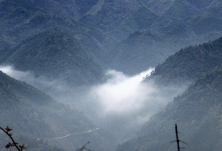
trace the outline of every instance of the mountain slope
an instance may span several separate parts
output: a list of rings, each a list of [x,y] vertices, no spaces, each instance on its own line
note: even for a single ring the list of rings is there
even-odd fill
[[[48,79],[52,78],[52,79],[60,77],[67,80],[70,78],[76,84],[82,84],[97,82],[102,74],[102,70],[99,64],[104,62],[104,58],[103,56],[110,47],[115,43],[115,39],[108,35],[97,29],[86,26],[77,21],[71,19],[63,18],[48,13],[36,7],[35,4],[30,1],[24,1],[11,0],[0,2],[0,12],[2,16],[0,24],[2,44],[0,50],[1,54],[0,59],[0,63],[9,63],[17,67],[22,70],[28,70],[40,74],[46,75]],[[18,57],[24,57],[25,55],[26,61]],[[60,64],[61,66],[56,69],[56,65]],[[47,58],[52,58],[48,61],[51,63],[47,63]],[[36,54],[38,56],[33,60],[31,61]],[[19,55],[17,56],[14,54],[16,51]],[[65,41],[67,37],[69,41]],[[37,54],[41,52],[41,56]],[[75,51],[78,52],[75,56]],[[64,48],[66,52],[62,51]],[[51,61],[55,61],[55,64]],[[38,67],[37,63],[40,63]],[[58,74],[64,74],[61,76]],[[73,76],[76,76],[75,80]],[[73,66],[74,61],[75,65]],[[66,60],[68,56],[68,60]]]
[[[76,0],[59,0],[55,1],[49,0],[30,0],[34,3],[40,8],[52,14],[56,14],[56,15],[65,17],[69,18],[78,19],[80,18],[86,13],[96,4],[98,0],[82,0],[84,1]]]
[[[217,67],[211,72],[207,74],[202,76],[191,86],[188,89],[185,93],[180,96],[176,97],[173,102],[168,105],[160,112],[150,119],[139,132],[137,137],[130,141],[120,146],[117,150],[125,151],[123,150],[131,151],[138,150],[142,151],[149,150],[168,150],[166,151],[176,150],[176,144],[170,144],[169,142],[175,139],[174,124],[177,123],[180,132],[180,139],[188,143],[188,145],[180,145],[186,147],[186,150],[203,151],[211,150],[213,151],[220,150],[222,141],[221,136],[221,109],[222,71],[222,67]]]
[[[196,6],[196,9],[201,10],[202,10],[209,6],[214,0],[185,0],[181,1],[173,0],[141,0],[151,11],[160,16],[165,14],[170,8],[171,10],[171,7],[174,7],[175,3],[180,2],[182,4],[188,5],[192,6],[189,8],[195,8]]]
[[[124,20],[128,13],[135,9],[136,8],[138,8],[139,3],[135,0],[129,1],[123,1],[115,0],[111,1],[107,0],[104,0],[103,4],[101,7],[101,9],[94,14],[87,14],[80,19],[80,23],[81,22],[88,25],[102,29],[104,31],[110,31],[114,29]]]
[[[194,81],[202,75],[207,73],[208,72],[213,70],[214,68],[222,63],[221,56],[222,58],[222,53],[221,49],[222,45],[222,37],[211,42],[196,46],[190,46],[186,48],[182,49],[173,55],[166,59],[165,63],[160,64],[155,68],[155,72],[153,73],[151,77],[157,78],[158,83],[162,84],[167,83],[179,82],[190,81]]]
[[[144,24],[141,22],[137,22],[130,18],[131,23],[125,19],[126,23],[122,22],[122,24],[118,27],[122,27],[114,34],[118,33],[119,37],[128,35],[125,33],[134,32],[129,36],[114,46],[107,55],[110,60],[108,63],[108,67],[123,71],[128,74],[135,74],[141,72],[145,70],[151,66],[155,66],[163,62],[166,58],[180,49],[191,45],[195,45],[213,40],[222,36],[222,19],[220,14],[221,2],[220,0],[212,2],[213,1],[204,1],[205,3],[200,7],[199,2],[175,0],[177,1],[164,0],[166,1],[152,1],[142,2],[148,7],[140,7],[142,11],[143,8],[149,12],[151,11],[148,8],[154,7],[155,5],[160,6],[163,4],[168,3],[170,5],[160,17],[152,13],[147,16],[151,17],[145,20],[151,24]],[[138,24],[145,25],[143,28],[139,28]],[[141,12],[143,12],[141,16],[146,16],[145,10]],[[140,13],[136,13],[137,17],[135,19],[140,17]],[[133,16],[132,12],[127,16]],[[148,37],[149,33],[155,36],[149,36]],[[134,30],[139,30],[136,32],[132,31]]]
[[[178,18],[185,19],[195,15],[199,14],[199,10],[195,7],[189,3],[185,2],[187,1],[181,0],[175,0],[174,4],[170,7],[164,15],[168,16],[172,16],[176,18]]]
[[[204,15],[213,17],[217,17],[221,18],[222,14],[222,12],[220,8],[222,7],[222,1],[220,0],[214,0],[216,1],[212,1],[214,2],[206,8],[203,12],[204,12]]]
[[[117,148],[117,151],[134,151],[138,150],[142,151],[151,150],[164,150],[171,151],[176,149],[176,144],[172,145],[169,142],[175,139],[174,124],[177,123],[180,131],[181,132],[180,139],[188,143],[186,147],[187,150],[201,151],[214,150],[220,150],[221,146],[221,112],[222,68],[221,64],[222,62],[221,57],[222,37],[211,42],[196,46],[190,46],[179,51],[170,57],[163,63],[157,66],[151,76],[145,79],[145,82],[149,80],[153,80],[161,86],[178,84],[179,87],[183,86],[187,81],[192,82],[189,88],[181,95],[174,98],[173,102],[169,103],[164,109],[152,117],[143,127],[133,139],[124,143]]]
[[[110,32],[108,33],[110,34],[114,36],[114,37],[118,37],[118,39],[124,39],[136,31],[140,31],[146,29],[148,29],[152,24],[158,17],[158,16],[153,13],[147,8],[145,6],[141,6],[131,11],[124,19],[117,28]]]
[[[117,43],[109,53],[107,53],[107,59],[108,57],[107,65],[109,68],[113,68],[124,72],[128,74],[135,74],[143,71],[150,67],[154,67],[161,63],[169,56],[173,54],[178,50],[192,43],[197,42],[193,39],[189,37],[194,35],[191,29],[190,31],[188,26],[184,25],[180,25],[182,26],[177,26],[168,30],[168,33],[159,34],[155,34],[148,32],[136,32],[132,34],[126,39],[121,42]],[[183,30],[184,27],[187,30]],[[191,43],[191,39],[193,40]]]
[[[58,32],[44,32],[34,36],[25,40],[8,51],[8,55],[1,57],[6,59],[3,63],[7,65],[9,64],[13,65],[16,69],[24,71],[31,71],[38,76],[43,76],[49,79],[54,80],[60,80],[67,83],[76,85],[93,83],[98,82],[101,77],[103,72],[100,66],[87,51],[83,50],[78,44],[77,40],[72,37],[67,32],[56,31]]]
[[[147,70],[147,68],[156,66],[158,63],[163,61],[166,55],[167,57],[171,52],[169,44],[167,48],[167,43],[164,38],[157,35],[154,35],[150,33],[134,32],[136,33],[131,34],[128,38],[123,41],[119,43],[107,54],[107,58],[109,59],[108,63],[108,67],[114,69],[121,71],[128,74],[134,74]]]
[[[188,34],[190,29],[193,33],[193,35],[190,35],[184,36],[184,38],[196,40],[194,41],[201,43],[208,41],[206,40],[212,40],[218,38],[218,34],[219,36],[222,29],[221,24],[221,9],[220,1],[209,2],[210,5],[209,5],[203,9],[200,9],[199,12],[190,15],[186,15],[183,12],[185,12],[189,13],[190,12],[183,9],[190,9],[189,5],[188,8],[183,8],[178,1],[178,6],[175,4],[175,9],[169,9],[168,12],[159,18],[153,23],[152,27],[155,31],[160,33],[164,33],[170,36],[168,32],[174,28],[177,28],[186,32],[187,32]],[[185,15],[186,17],[180,17],[180,15]],[[181,12],[183,13],[181,14],[180,12],[181,10],[185,10]],[[184,24],[184,27],[180,26]],[[178,33],[174,33],[175,36]]]
[[[73,37],[77,38],[82,47],[86,48],[94,53],[95,49],[99,49],[96,51],[106,51],[105,48],[110,47],[114,42],[115,44],[115,39],[99,30],[88,26],[84,25],[77,21],[69,18],[59,17],[53,14],[49,14],[46,12],[40,9],[33,3],[29,1],[21,1],[21,2],[14,0],[9,0],[8,2],[4,1],[0,2],[0,13],[2,14],[1,21],[0,26],[1,24],[1,33],[5,40],[12,45],[20,42],[28,37],[31,37],[38,33],[46,31],[50,31],[63,30],[73,34]]]
[[[87,131],[97,128],[94,124],[81,114],[74,110],[71,110],[69,107],[55,101],[51,97],[31,86],[30,86],[23,82],[18,81],[12,78],[1,72],[0,73],[0,108],[1,120],[0,126],[4,128],[4,127],[8,126],[14,129],[13,133],[13,137],[21,143],[23,143],[28,146],[30,150],[38,149],[42,148],[43,149],[51,148],[46,143],[60,148],[65,150],[69,150],[78,149],[88,141],[91,141],[92,144],[90,145],[91,149],[102,150],[107,149],[111,151],[112,143],[108,143],[105,132],[102,130],[98,130],[94,132],[86,134],[86,130]],[[6,145],[8,140],[4,133],[0,133],[1,137],[1,143],[0,148],[4,148],[4,144]],[[74,134],[68,138],[60,139],[52,139],[70,134]],[[46,144],[41,143],[42,139]],[[77,133],[80,135],[73,135]],[[37,139],[41,141],[38,142]]]

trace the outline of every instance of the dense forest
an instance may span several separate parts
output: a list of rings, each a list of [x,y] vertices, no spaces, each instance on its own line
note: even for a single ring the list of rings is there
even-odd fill
[[[174,98],[173,102],[169,103],[164,109],[155,115],[141,128],[136,137],[129,141],[118,147],[118,151],[126,150],[133,151],[139,150],[143,151],[148,150],[173,150],[176,146],[168,143],[175,138],[174,129],[174,124],[177,123],[181,131],[181,140],[186,141],[189,145],[185,146],[187,150],[220,150],[221,146],[221,91],[222,80],[221,78],[222,72],[220,56],[221,52],[221,37],[211,42],[202,44],[203,45],[192,46],[182,49],[173,55],[166,59],[166,61],[156,67],[154,72],[143,81],[146,82],[153,80],[161,86],[164,85],[170,85],[175,84],[181,86],[185,83],[189,82],[190,84],[189,88],[182,94]]]
[[[221,75],[221,65],[212,71],[198,78],[196,82],[189,87],[182,95],[174,98],[173,102],[168,104],[162,111],[158,113],[149,120],[138,133],[137,137],[119,146],[117,150],[127,150],[131,151],[142,150],[176,150],[176,144],[173,145],[168,142],[175,139],[174,128],[175,122],[179,126],[180,134],[180,139],[188,143],[185,150],[198,150],[196,151],[205,150],[220,150],[221,146],[221,80],[222,82]]]
[[[79,149],[86,144],[88,149],[98,151],[129,151],[164,150],[171,151],[176,150],[176,144],[168,143],[175,139],[174,126],[176,122],[180,132],[180,139],[188,143],[186,150],[202,151],[209,150],[215,151],[220,150],[222,142],[221,129],[221,119],[222,53],[222,0],[93,0],[0,0],[0,128],[13,127],[13,138],[23,144],[31,151],[40,150],[66,151]],[[0,131],[0,150],[4,150],[10,139],[6,134]]]

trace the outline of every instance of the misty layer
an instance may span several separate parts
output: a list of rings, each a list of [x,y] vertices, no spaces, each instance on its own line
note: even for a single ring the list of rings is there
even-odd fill
[[[140,127],[143,124],[149,120],[149,118],[159,111],[170,102],[172,101],[174,97],[183,92],[187,86],[186,84],[182,87],[179,88],[174,86],[161,87],[156,85],[154,81],[142,82],[145,77],[149,76],[154,69],[151,68],[139,74],[132,76],[128,76],[121,72],[113,70],[109,70],[103,77],[108,80],[103,83],[98,85],[88,86],[84,86],[76,88],[71,88],[65,85],[60,81],[50,81],[43,77],[35,78],[31,72],[25,72],[14,70],[12,66],[6,66],[0,68],[4,72],[9,75],[19,80],[24,81],[33,85],[47,92],[55,98],[60,101],[67,104],[83,113],[92,120],[100,127],[107,129],[111,132],[115,134],[118,139],[119,137],[119,142],[123,142],[132,136]]]

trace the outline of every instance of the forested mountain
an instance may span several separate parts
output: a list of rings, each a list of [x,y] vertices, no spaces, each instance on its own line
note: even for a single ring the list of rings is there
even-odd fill
[[[111,0],[113,1],[108,0],[104,0],[100,2],[100,5],[97,10],[91,13],[90,12],[88,13],[80,19],[80,22],[99,28],[106,32],[109,32],[116,29],[121,23],[128,15],[131,12],[139,7],[139,2],[138,4],[137,0],[126,1],[122,0]]]
[[[157,30],[163,27],[171,26],[182,21],[186,19],[192,18],[199,15],[204,11],[208,10],[211,5],[215,3],[217,3],[212,0],[199,1],[183,0],[155,0],[157,1],[149,0],[137,0],[125,1],[123,0],[119,1],[115,1],[101,0],[96,3],[94,7],[95,7],[94,11],[90,11],[83,16],[80,20],[82,23],[90,25],[102,29],[102,30],[111,34],[115,37],[119,39],[123,39],[128,35],[136,31],[141,30]],[[88,3],[84,3],[88,6]],[[216,7],[219,4],[215,4]]]
[[[182,86],[184,83],[191,82],[191,86],[181,95],[174,98],[173,102],[169,103],[164,109],[152,117],[143,127],[133,139],[119,146],[117,151],[134,151],[138,150],[142,151],[149,150],[166,150],[170,151],[176,149],[176,145],[169,144],[169,142],[175,139],[174,124],[177,123],[179,127],[179,131],[181,132],[180,139],[188,143],[186,147],[187,150],[203,151],[208,150],[219,150],[221,147],[221,122],[220,124],[221,116],[221,101],[222,69],[221,65],[222,61],[221,59],[222,37],[211,42],[202,44],[203,45],[192,46],[182,49],[170,57],[163,63],[157,66],[152,74],[144,81],[154,80],[159,85],[173,85],[178,84],[178,87]]]
[[[87,146],[94,150],[112,150],[114,142],[108,138],[108,134],[101,130],[93,131],[90,133],[86,133],[90,130],[98,128],[90,121],[80,113],[76,111],[69,108],[70,107],[57,102],[49,96],[33,87],[23,82],[18,81],[12,78],[1,72],[0,73],[0,110],[1,118],[0,126],[4,128],[7,126],[14,129],[13,134],[14,139],[20,143],[24,143],[26,147],[30,150],[39,149],[48,150],[51,148],[51,150],[56,150],[48,146],[51,145],[56,146],[62,150],[74,150],[82,147],[86,142],[91,141],[91,145]],[[2,150],[9,141],[7,137],[4,133],[0,133],[1,137],[0,147]],[[67,136],[69,134],[71,135],[67,138],[59,139],[59,137]]]
[[[175,3],[180,2],[181,2],[181,4],[189,5],[191,6],[190,9],[191,10],[195,8],[199,10],[200,11],[204,9],[210,5],[214,0],[194,0],[196,1],[192,0],[177,1],[175,0],[141,0],[144,4],[156,14],[158,14],[160,16],[164,14],[166,14],[167,11],[172,7],[176,8],[172,5],[175,5]]]
[[[128,26],[132,26],[139,23],[141,16],[145,21],[145,14],[148,12],[144,11],[143,13],[137,13],[136,16],[134,15],[137,11],[145,8],[149,11],[151,11],[159,17],[164,16],[171,16],[177,18],[184,19],[193,15],[199,14],[202,10],[209,6],[214,0],[195,1],[189,0],[146,0],[132,0],[128,1],[122,0],[117,1],[117,0],[110,1],[106,0],[86,0],[82,1],[76,0],[59,0],[55,1],[49,0],[30,0],[37,6],[47,12],[61,16],[71,18],[82,21],[84,23],[94,26],[103,30],[104,31],[111,31],[116,29],[120,25],[127,20],[129,21],[129,18],[132,18],[132,15],[136,17],[134,22],[128,22]],[[147,23],[147,27],[143,27],[146,29],[150,26]],[[139,22],[136,22],[137,19]]]
[[[171,45],[167,42],[170,42],[163,37],[149,33],[144,33],[139,31],[132,34],[126,39],[120,43],[119,43],[107,54],[107,58],[109,58],[108,63],[108,67],[118,70],[131,75],[138,73],[149,68],[150,67],[154,67],[160,62],[165,59],[166,56],[168,56],[173,53],[172,49],[173,49]],[[181,47],[177,46],[178,49]],[[175,50],[175,46],[173,46]]]
[[[201,45],[191,46],[182,49],[173,55],[167,58],[166,61],[156,67],[154,73],[152,73],[152,76],[148,78],[156,78],[157,82],[161,84],[167,84],[177,82],[183,83],[185,81],[193,81],[197,80],[200,76],[209,72],[213,70],[214,68],[222,63],[222,50],[221,52],[222,44],[222,37],[211,42],[205,43]]]
[[[169,56],[173,54],[178,50],[186,46],[189,48],[190,44],[195,45],[202,41],[210,42],[207,40],[214,39],[211,37],[207,37],[210,39],[206,40],[206,34],[203,39],[199,38],[192,30],[186,31],[190,28],[185,25],[179,25],[170,29],[169,32],[164,33],[161,35],[153,33],[147,32],[136,32],[132,34],[125,40],[115,45],[107,55],[108,61],[107,67],[112,68],[125,72],[123,73],[134,74],[146,70],[149,66],[154,67],[161,63]],[[212,37],[216,37],[222,34],[221,33],[217,33]]]
[[[69,18],[61,17],[57,16],[53,14],[49,14],[44,11],[40,9],[34,4],[28,0],[29,1],[22,1],[11,0],[7,1],[1,1],[0,6],[1,7],[0,11],[2,15],[1,20],[1,35],[3,36],[4,40],[11,44],[20,42],[26,38],[34,35],[40,32],[47,31],[52,31],[61,30],[66,31],[72,34],[78,41],[78,42],[82,44],[82,47],[89,49],[91,51],[95,49],[101,50],[103,47],[107,47],[107,45],[112,45],[115,39],[95,28],[84,25],[77,21]],[[109,43],[106,42],[109,41]]]
[[[93,8],[93,6],[97,4],[98,0],[55,0],[57,1],[49,0],[30,0],[33,2],[40,8],[52,14],[55,14],[64,17],[76,19],[78,20],[83,16],[89,11]]]
[[[115,68],[129,74],[134,74],[147,69],[147,66],[155,66],[177,50],[183,47],[209,41],[217,38],[222,35],[221,30],[221,19],[220,15],[214,15],[221,10],[214,7],[220,7],[220,1],[207,1],[200,6],[198,2],[177,0],[175,1],[160,1],[157,3],[153,1],[100,1],[87,1],[82,2],[76,1],[33,1],[22,1],[10,0],[0,2],[2,16],[1,21],[1,31],[3,47],[2,52],[8,51],[9,47],[19,43],[24,40],[42,32],[48,31],[53,32],[58,30],[69,34],[83,50],[88,51],[91,56],[105,68]],[[154,9],[158,5],[164,12],[161,13]],[[117,39],[120,40],[126,37],[129,37],[124,40],[117,43]],[[87,25],[84,25],[73,19],[77,19]],[[83,17],[76,17],[71,14],[76,14]],[[130,41],[138,41],[135,45]],[[161,55],[152,55],[156,52]],[[102,29],[106,34],[96,28]],[[137,35],[138,31],[143,34]],[[154,37],[160,37],[158,40]],[[154,35],[153,40],[151,35]],[[163,5],[167,3],[169,5]],[[187,12],[187,14],[182,13]],[[93,28],[88,26],[93,26]]]
[[[0,49],[1,53],[0,60],[1,64],[13,64],[18,70],[29,71],[40,74],[50,79],[57,78],[64,79],[65,81],[70,80],[70,83],[75,84],[87,84],[97,82],[103,73],[101,65],[98,64],[103,60],[103,56],[108,48],[115,40],[115,39],[94,28],[89,27],[71,19],[62,18],[51,14],[49,14],[38,8],[31,1],[25,1],[9,0],[0,2],[1,24],[1,38],[2,40],[0,46],[2,46]],[[28,63],[32,60],[32,63]]]
[[[139,0],[123,1],[125,0],[117,1],[115,0],[111,1],[105,0],[101,0],[96,3],[94,7],[95,7],[94,11],[90,11],[83,16],[80,20],[82,22],[89,25],[102,29],[103,31],[111,33],[115,37],[122,39],[131,33],[138,30],[154,28],[160,28],[172,25],[190,17],[198,15],[214,1],[212,0],[199,1],[183,0],[163,0],[165,1],[159,0],[155,1],[151,0]],[[88,3],[86,1],[85,4],[89,7]]]
[[[165,34],[169,37],[177,37],[181,39],[187,39],[187,41],[193,40],[197,43],[202,43],[207,40],[212,40],[218,38],[219,38],[221,29],[221,21],[222,17],[220,14],[220,0],[216,1],[214,1],[211,3],[206,1],[206,3],[209,3],[210,5],[206,7],[202,7],[205,9],[200,9],[199,13],[195,15],[188,15],[185,17],[177,17],[173,14],[180,14],[177,10],[173,10],[173,12],[169,15],[165,14],[160,17],[157,21],[158,22],[154,23],[152,28],[158,33]],[[179,9],[183,10],[181,5],[175,8]],[[163,24],[162,26],[161,24],[161,19]],[[190,44],[196,44],[191,42]],[[184,12],[188,12],[186,11],[181,11]],[[204,4],[204,2],[201,3]]]
[[[162,62],[170,55],[174,53],[181,48],[186,47],[191,45],[195,45],[213,40],[222,36],[222,28],[221,24],[222,19],[220,13],[221,11],[219,10],[221,2],[219,1],[206,1],[206,2],[203,6],[199,5],[199,2],[192,2],[176,0],[177,1],[162,1],[157,4],[151,1],[147,5],[146,10],[150,11],[147,7],[153,8],[156,5],[163,7],[166,5],[161,6],[165,2],[169,7],[163,13],[158,14],[162,16],[157,16],[158,12],[148,15],[150,18],[145,19],[146,23],[144,24],[143,28],[139,29],[136,23],[131,19],[124,24],[120,26],[116,29],[117,33],[124,35],[120,31],[126,32],[127,31],[133,32],[132,28],[135,29],[140,30],[141,35],[136,32],[117,44],[108,55],[110,62],[109,68],[115,68],[124,72],[128,74],[135,74],[136,72],[145,70],[148,68],[144,65],[151,66],[155,66]],[[143,11],[142,16],[147,16],[147,11]],[[159,54],[154,57],[153,53]],[[150,34],[154,35],[152,40]],[[111,54],[118,54],[114,55],[109,56]],[[197,8],[198,5],[201,8]],[[129,27],[134,27],[129,29],[128,31]],[[161,37],[158,39],[155,37]],[[138,15],[140,13],[135,13]],[[143,25],[142,23],[139,24]]]
[[[105,104],[109,101],[115,104],[118,100],[104,101],[100,94],[110,96],[103,90],[109,87],[115,87],[120,80],[133,79],[135,75],[152,67],[156,67],[152,75],[137,86],[143,96],[143,91],[155,91],[144,95],[142,99],[147,105],[159,95],[159,91],[168,89],[167,85],[174,88],[179,85],[183,87],[185,82],[190,86],[188,90],[180,96],[175,96],[174,101],[153,117],[138,133],[136,138],[119,146],[117,151],[146,150],[173,150],[174,146],[168,143],[175,138],[174,129],[174,124],[177,123],[181,134],[181,138],[189,144],[187,149],[192,150],[215,150],[219,150],[221,142],[220,129],[220,105],[221,77],[222,69],[221,64],[222,32],[222,0],[79,0],[0,0],[0,67],[9,65],[19,72],[24,73],[30,73],[31,78],[39,80],[43,79],[45,86],[42,90],[49,94],[62,99],[58,101],[74,104],[71,109],[61,103],[57,102],[49,96],[24,83],[15,80],[0,72],[0,104],[1,121],[7,121],[0,124],[1,128],[8,126],[14,128],[14,136],[32,149],[55,150],[61,148],[65,150],[75,150],[83,145],[90,140],[89,149],[100,151],[113,151],[118,139],[114,139],[107,131],[116,132],[112,126],[117,127],[122,124],[133,124],[128,121],[124,112],[119,117],[119,111],[105,113]],[[107,123],[106,130],[101,130],[84,116],[85,112],[96,118],[93,113],[100,114],[96,120],[103,119],[107,120],[97,123]],[[134,111],[142,123],[148,119],[145,115],[147,111]],[[126,140],[135,135],[128,128],[130,136],[120,133],[115,135]],[[125,95],[126,89],[121,89],[118,95]],[[114,69],[111,74],[103,74],[110,69]],[[48,88],[54,86],[58,83],[58,89]],[[2,142],[0,148],[5,148]],[[77,109],[83,111],[83,113],[79,113]],[[83,110],[90,106],[88,111]],[[106,119],[106,114],[111,118]],[[46,82],[52,82],[52,86]],[[212,148],[212,142],[216,143]],[[52,149],[51,145],[57,147]],[[105,78],[107,83],[103,83]],[[150,98],[146,100],[148,94]],[[138,102],[142,98],[138,97]],[[132,115],[129,119],[134,119]],[[7,141],[6,137],[2,137]]]
[[[220,65],[212,71],[207,74],[202,76],[192,85],[182,95],[175,98],[172,103],[168,104],[162,111],[158,113],[149,120],[138,133],[137,137],[130,141],[129,141],[118,147],[117,151],[130,151],[161,150],[165,150],[169,151],[176,150],[176,143],[174,144],[168,143],[175,140],[175,133],[174,124],[177,123],[180,132],[179,135],[180,140],[185,141],[189,145],[183,145],[181,142],[181,146],[184,146],[186,150],[205,151],[210,150],[215,151],[220,150],[221,146],[222,137],[221,132],[221,107],[222,73],[222,69]]]
[[[26,39],[17,45],[6,51],[5,49],[6,55],[1,55],[2,60],[3,64],[9,65],[13,65],[17,69],[23,71],[32,71],[37,77],[42,76],[46,77],[50,80],[56,80],[74,85],[89,84],[97,82],[101,79],[103,71],[101,67],[98,62],[94,59],[91,54],[80,47],[78,41],[66,32],[61,31],[49,32],[46,31],[38,34],[30,38]]]
[[[30,1],[26,0],[22,1],[18,0],[4,0],[0,2],[0,12],[1,16],[0,20],[0,59],[1,65],[12,65],[18,70],[33,72],[35,77],[40,77],[42,76],[48,80],[61,80],[62,84],[67,84],[74,86],[85,84],[98,83],[103,73],[100,61],[102,54],[115,40],[115,39],[99,30],[82,24],[75,20],[58,16],[47,12],[38,7]],[[56,148],[49,147],[52,145],[63,150],[75,150],[83,146],[86,142],[90,141],[89,148],[93,150],[112,150],[115,146],[115,142],[110,134],[101,129],[97,129],[96,125],[94,124],[81,114],[75,110],[55,101],[49,96],[30,86],[12,79],[1,72],[1,103],[1,121],[0,126],[4,128],[8,125],[14,129],[14,135],[15,139],[28,146],[29,150],[35,149],[50,150],[56,150]],[[1,148],[4,148],[8,141],[7,137],[1,133],[2,137],[5,142],[1,143]],[[63,137],[69,135],[63,139],[52,139]]]
[[[136,31],[140,31],[146,29],[148,29],[158,17],[156,14],[155,14],[145,6],[141,6],[141,7],[136,8],[131,11],[124,19],[117,28],[110,32],[108,33],[110,34],[115,37],[116,37],[121,40],[122,39],[126,39],[129,35],[130,34],[134,33]]]
[[[214,0],[212,4],[208,7],[206,7],[208,8],[204,10],[204,14],[207,16],[216,17],[221,18],[222,12],[220,8],[221,8],[222,2],[221,0]]]

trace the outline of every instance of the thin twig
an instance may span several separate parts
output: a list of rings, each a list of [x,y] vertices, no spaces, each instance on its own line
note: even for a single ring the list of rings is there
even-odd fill
[[[22,151],[16,144],[16,143],[12,137],[11,137],[7,131],[5,131],[1,126],[0,128],[1,130],[7,134],[12,141],[15,147],[20,151]]]

